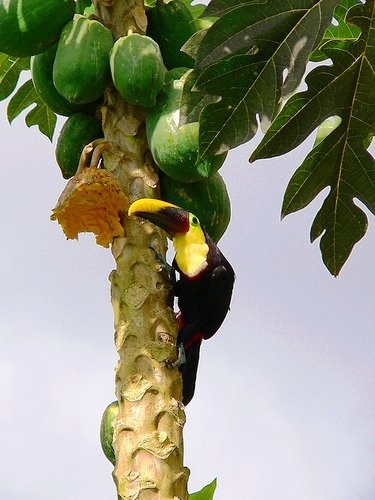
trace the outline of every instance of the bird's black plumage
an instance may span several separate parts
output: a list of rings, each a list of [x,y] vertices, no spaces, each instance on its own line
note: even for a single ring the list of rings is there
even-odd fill
[[[199,357],[202,339],[210,339],[220,327],[226,317],[230,304],[235,276],[233,268],[207,233],[204,233],[209,250],[207,256],[207,266],[197,276],[191,277],[185,276],[174,259],[173,266],[180,274],[180,278],[175,287],[175,293],[178,299],[178,306],[180,310],[179,324],[180,324],[177,343],[184,346],[186,361],[180,367],[183,379],[183,403],[188,405],[194,394]]]
[[[174,290],[180,311],[177,315],[179,323],[179,329],[177,341],[180,356],[173,366],[178,366],[182,374],[183,384],[183,403],[188,405],[194,394],[200,351],[202,340],[211,338],[220,327],[226,316],[229,309],[235,277],[233,268],[207,233],[201,227],[197,218],[186,210],[161,200],[151,199],[136,200],[129,208],[128,214],[144,218],[164,229],[172,240],[176,251],[176,255],[173,262],[174,269],[178,271],[180,278],[175,285]]]

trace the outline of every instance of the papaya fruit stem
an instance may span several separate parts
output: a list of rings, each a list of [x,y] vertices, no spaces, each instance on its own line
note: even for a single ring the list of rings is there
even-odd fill
[[[93,141],[94,147],[93,153],[91,158],[90,167],[95,168],[97,168],[99,164],[102,159],[102,155],[104,151],[109,151],[112,149],[113,145],[110,141],[104,140],[98,139],[100,140]]]
[[[102,158],[103,151],[108,151],[113,148],[113,144],[109,141],[103,138],[99,138],[91,142],[84,147],[81,154],[79,163],[77,173],[79,173],[85,168],[97,168]]]

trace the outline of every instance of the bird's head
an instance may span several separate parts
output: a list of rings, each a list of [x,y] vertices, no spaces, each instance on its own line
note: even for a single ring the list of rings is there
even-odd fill
[[[181,271],[189,277],[193,277],[199,274],[207,265],[207,256],[209,248],[206,241],[206,237],[198,218],[193,214],[182,208],[167,202],[155,199],[144,198],[133,202],[129,208],[128,213],[129,216],[138,216],[151,222],[165,231],[172,240],[176,253],[176,260]]]

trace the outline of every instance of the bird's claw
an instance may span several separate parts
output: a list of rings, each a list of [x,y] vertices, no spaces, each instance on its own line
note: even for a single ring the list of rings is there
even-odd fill
[[[169,264],[168,264],[162,256],[156,249],[151,246],[150,247],[154,254],[157,261],[160,265],[162,270],[166,273],[169,282],[174,286],[176,282],[176,276],[174,268]]]
[[[186,355],[184,347],[182,343],[177,347],[178,351],[178,355],[177,360],[171,363],[170,364],[171,367],[179,367],[184,364],[186,363]]]

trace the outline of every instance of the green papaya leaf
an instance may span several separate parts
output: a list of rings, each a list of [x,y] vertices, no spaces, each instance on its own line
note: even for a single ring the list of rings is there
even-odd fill
[[[266,0],[239,0],[241,1],[235,0],[211,0],[208,5],[205,11],[204,15],[207,16],[221,17],[229,11],[241,5],[252,3],[256,3],[260,4],[266,2]]]
[[[342,121],[340,116],[335,115],[330,117],[323,121],[321,125],[318,128],[314,145],[314,147],[316,146],[338,127]]]
[[[211,500],[213,499],[217,484],[217,479],[215,478],[211,483],[207,485],[201,490],[197,492],[188,495],[188,500]]]
[[[30,58],[19,58],[0,53],[0,100],[4,100],[6,98],[12,93],[15,88],[19,78],[21,71],[30,69]]]
[[[52,112],[41,99],[37,93],[33,85],[32,80],[28,80],[18,89],[9,102],[7,110],[8,119],[10,123],[22,112],[34,103],[36,105],[26,114],[25,121],[28,127],[35,125],[37,125],[40,131],[52,141],[54,131],[57,119],[55,113]]]
[[[206,34],[206,30],[199,30],[195,32],[181,48],[181,51],[189,55],[194,59],[196,59],[200,44],[203,38]]]
[[[26,116],[25,121],[27,126],[30,127],[34,125],[37,125],[41,133],[45,134],[52,142],[53,135],[55,128],[57,120],[56,116],[43,102],[40,98],[35,99],[36,105]]]
[[[197,78],[193,89],[203,94],[218,95],[221,99],[204,107],[200,116],[200,155],[218,154],[251,139],[257,131],[257,113],[263,130],[267,130],[278,111],[283,97],[294,91],[303,77],[310,52],[316,48],[331,21],[334,8],[339,0],[291,0],[287,2],[277,2],[268,0],[262,3],[250,2],[232,9],[219,18],[207,32],[199,47],[196,63]],[[195,106],[197,98],[190,93]]]
[[[7,109],[7,116],[10,123],[23,111],[31,105],[35,100],[36,93],[33,85],[32,80],[29,80],[21,86],[13,96],[9,102]]]
[[[212,95],[195,92],[192,92],[193,87],[194,88],[197,76],[197,72],[191,71],[184,79],[184,83],[183,92],[180,104],[180,120],[179,125],[181,126],[185,124],[198,121],[202,110],[206,105],[218,101],[218,97]]]
[[[279,63],[284,62],[283,71],[285,67],[291,72],[297,71],[299,67],[299,60],[303,62],[303,72],[305,63],[312,48],[316,47],[323,36],[332,19],[333,11],[339,0],[290,0],[286,2],[276,2],[272,0],[268,0],[262,3],[256,2],[243,3],[232,9],[222,16],[209,31],[200,46],[197,61],[197,67],[201,68],[238,53],[262,53]]]
[[[327,29],[319,46],[310,56],[310,60],[316,62],[326,60],[327,56],[322,50],[327,43],[328,42],[334,40],[349,41],[349,40],[353,41],[357,40],[360,34],[360,31],[359,27],[352,24],[347,23],[346,18],[347,13],[350,8],[361,3],[360,0],[344,0],[335,8],[332,23]]]
[[[329,116],[339,116],[342,122],[320,142],[316,145],[292,177],[287,188],[283,202],[282,215],[287,215],[306,206],[328,185],[330,190],[312,225],[311,232],[311,242],[321,236],[320,246],[324,263],[333,275],[338,275],[354,246],[365,234],[367,227],[367,217],[354,200],[359,199],[371,212],[375,213],[375,161],[366,148],[375,133],[375,50],[375,3],[369,1],[365,4],[358,4],[349,11],[347,18],[349,23],[355,23],[361,30],[361,37],[355,42],[330,41],[322,50],[334,63],[330,66],[321,66],[314,69],[306,78],[308,89],[291,97],[252,155],[250,161],[284,154],[297,146],[318,126]]]

